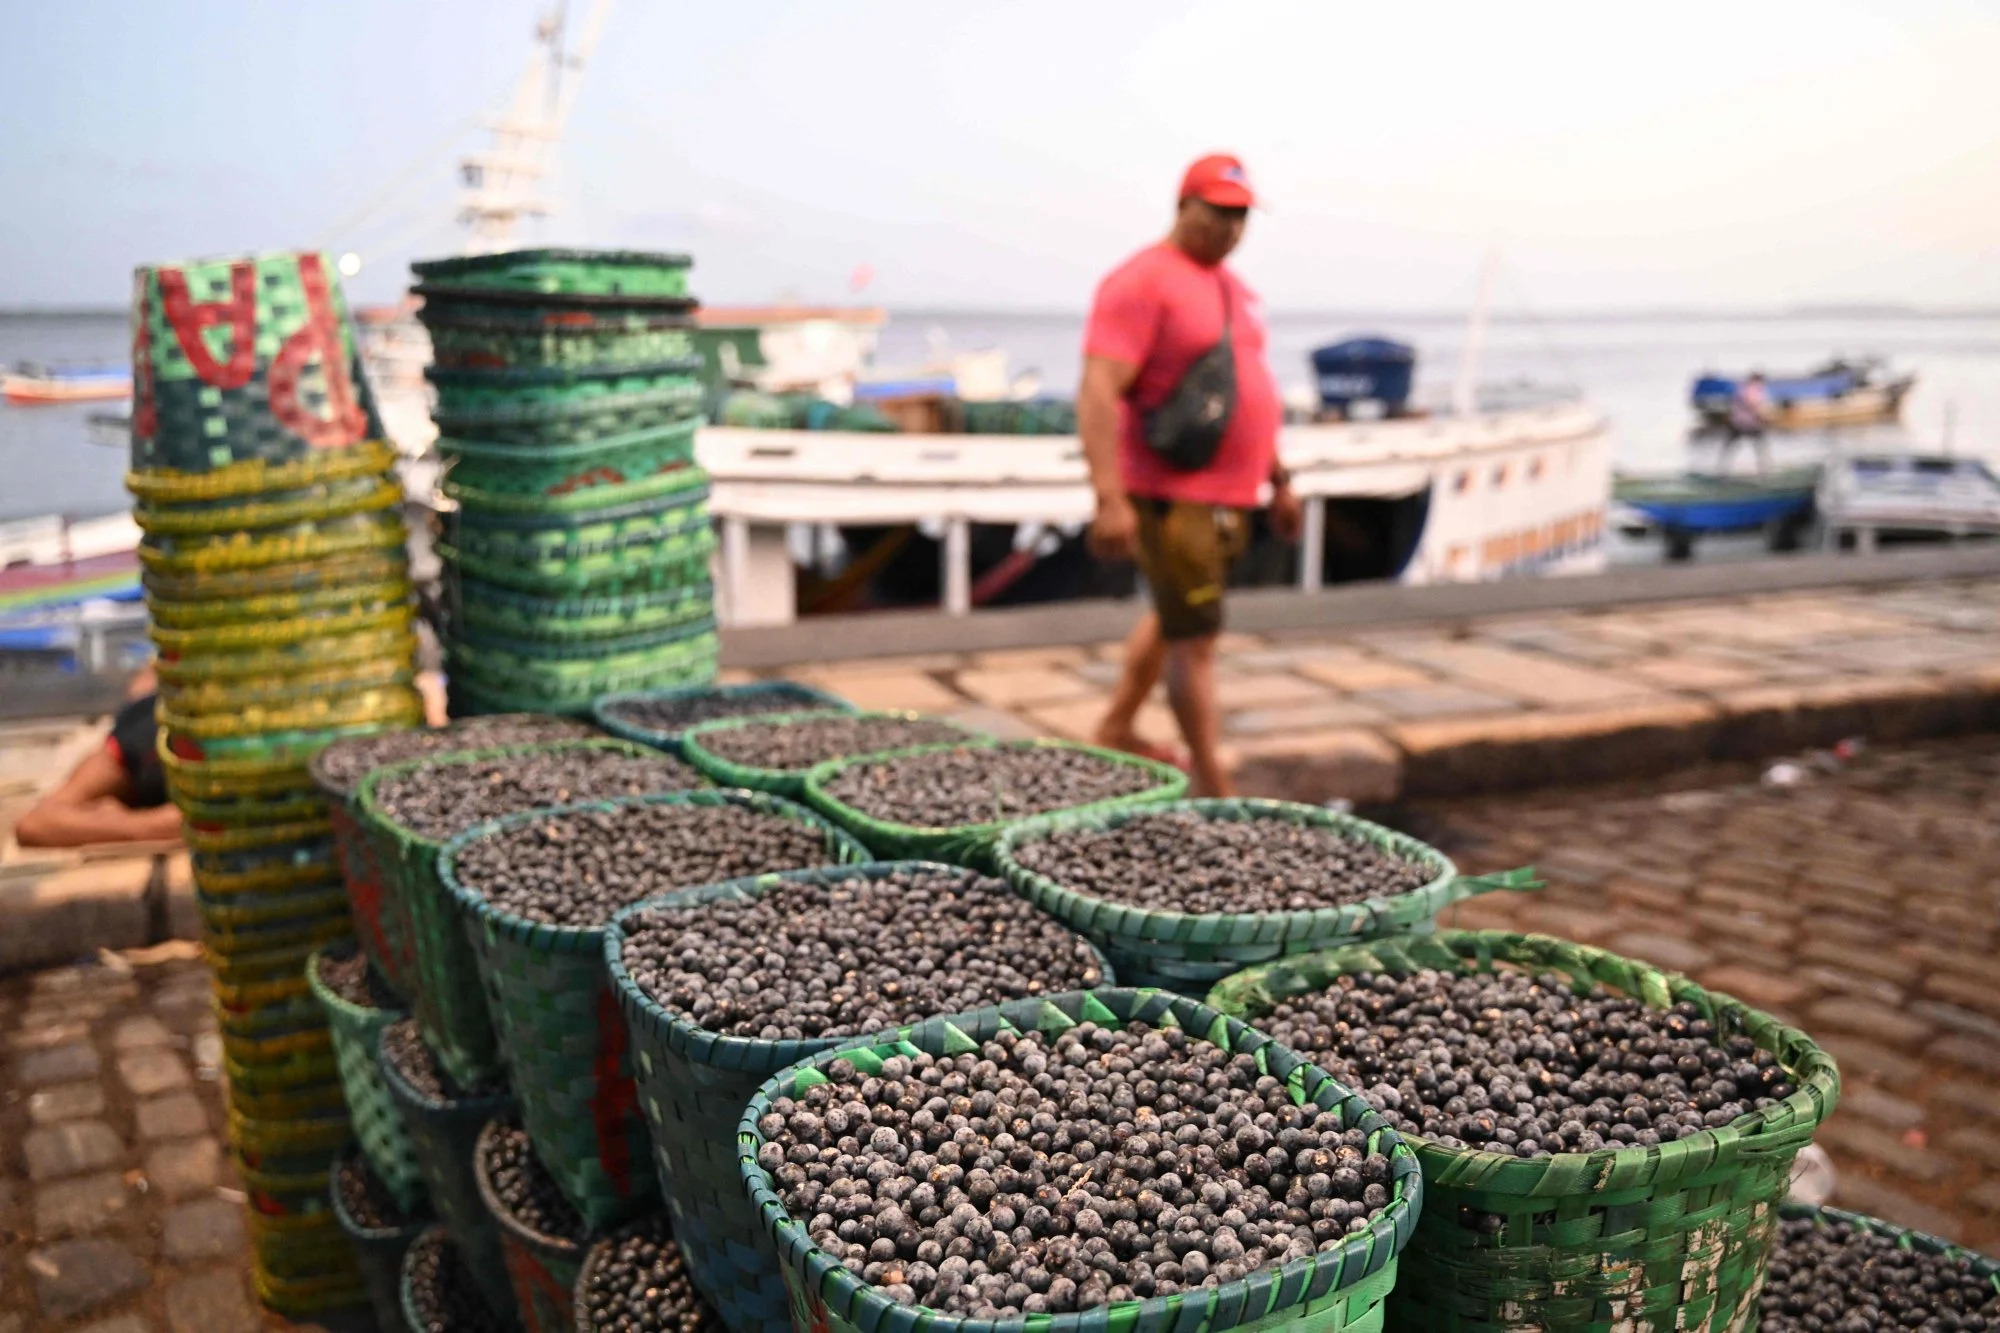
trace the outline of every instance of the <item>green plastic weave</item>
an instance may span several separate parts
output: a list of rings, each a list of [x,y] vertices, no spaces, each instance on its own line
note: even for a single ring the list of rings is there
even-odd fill
[[[586,1252],[585,1243],[537,1233],[510,1212],[499,1199],[485,1168],[492,1136],[502,1128],[502,1120],[494,1120],[483,1129],[474,1150],[475,1181],[483,1204],[497,1227],[515,1305],[526,1333],[572,1333],[572,1296]]]
[[[501,1060],[481,979],[477,955],[463,928],[463,919],[438,876],[438,859],[445,842],[418,837],[383,814],[374,795],[385,784],[417,770],[551,750],[604,749],[643,758],[651,751],[619,740],[603,739],[477,749],[419,759],[370,772],[355,793],[361,815],[384,871],[386,913],[393,918],[391,938],[398,932],[411,941],[415,976],[414,1004],[419,1025],[447,1071],[460,1085],[473,1086],[500,1072]]]
[[[1191,1000],[1159,991],[1107,988],[1009,1004],[944,1018],[826,1051],[769,1079],[753,1096],[738,1122],[737,1150],[743,1182],[777,1248],[794,1327],[841,1333],[992,1333],[1001,1329],[1032,1329],[1036,1333],[1205,1333],[1283,1328],[1301,1333],[1350,1333],[1381,1328],[1383,1301],[1396,1281],[1398,1254],[1410,1240],[1426,1197],[1415,1156],[1394,1129],[1355,1094],[1303,1059],[1242,1024]],[[756,1125],[774,1101],[826,1080],[823,1067],[841,1058],[872,1074],[892,1055],[971,1053],[1002,1030],[1060,1032],[1085,1021],[1119,1029],[1132,1022],[1181,1027],[1192,1036],[1255,1058],[1262,1070],[1285,1084],[1294,1104],[1312,1103],[1369,1134],[1371,1150],[1389,1153],[1392,1169],[1391,1202],[1364,1230],[1350,1234],[1331,1249],[1216,1286],[1088,1311],[999,1321],[954,1316],[917,1306],[900,1306],[811,1243],[804,1226],[788,1215],[769,1175],[755,1160],[764,1140]]]
[[[1791,1073],[1799,1090],[1779,1104],[1717,1129],[1660,1145],[1535,1159],[1443,1147],[1407,1134],[1423,1166],[1430,1206],[1404,1259],[1404,1280],[1390,1303],[1391,1328],[1457,1331],[1503,1327],[1588,1330],[1721,1330],[1743,1328],[1754,1312],[1792,1162],[1837,1101],[1840,1079],[1831,1059],[1802,1032],[1681,976],[1595,948],[1544,936],[1491,932],[1444,932],[1376,941],[1288,958],[1241,972],[1215,987],[1209,1002],[1220,1011],[1254,1022],[1281,998],[1318,991],[1340,974],[1361,971],[1490,971],[1501,963],[1564,975],[1581,990],[1596,982],[1658,1008],[1691,1001],[1716,1025],[1719,1038],[1747,1035]]]
[[[656,646],[611,656],[568,659],[524,655],[454,643],[446,652],[452,688],[467,687],[493,701],[512,705],[502,711],[534,711],[568,714],[586,714],[597,697],[613,692],[701,683],[713,680],[719,663],[719,641],[711,629],[679,636]],[[588,653],[588,645],[574,650]]]
[[[382,1053],[379,1036],[376,1053],[383,1077],[416,1149],[427,1193],[435,1213],[462,1250],[480,1288],[495,1310],[512,1310],[512,1291],[495,1221],[480,1197],[473,1156],[478,1136],[489,1121],[514,1109],[512,1097],[505,1090],[481,1096],[433,1098],[417,1090]]]
[[[465,577],[458,569],[448,569],[445,591],[452,623],[469,635],[489,635],[565,644],[596,643],[632,635],[679,629],[714,619],[714,586],[708,579],[659,591],[614,595],[591,594],[546,596],[523,593]]]
[[[318,952],[308,964],[307,975],[314,995],[325,1011],[341,1082],[357,1139],[371,1169],[407,1214],[423,1200],[423,1182],[414,1147],[384,1080],[375,1050],[380,1030],[406,1016],[401,1011],[363,1007],[334,994],[322,981],[318,968],[323,959],[351,958],[353,947]]]
[[[804,796],[806,774],[812,767],[791,770],[757,767],[735,762],[713,752],[703,742],[717,733],[737,730],[747,726],[783,725],[812,718],[811,710],[718,719],[695,726],[681,734],[682,750],[686,760],[724,786],[763,791],[795,799]],[[935,743],[947,745],[992,741],[996,738],[945,718],[930,717],[911,711],[848,712],[845,720],[878,719],[900,721],[922,720],[939,726],[947,736],[955,732],[962,740],[942,739]],[[859,753],[838,758],[860,758]]]
[[[695,352],[689,319],[678,313],[576,313],[580,318],[570,322],[536,322],[495,317],[495,306],[482,309],[467,304],[462,310],[443,312],[438,301],[430,301],[420,315],[430,335],[436,365],[457,369],[604,368],[646,365],[687,358]]]
[[[439,293],[516,292],[545,296],[552,306],[565,296],[684,297],[691,258],[681,253],[551,248],[544,247],[417,262],[411,266],[425,288]]]
[[[452,438],[439,441],[438,452],[448,461],[452,483],[479,495],[545,498],[627,485],[660,475],[685,472],[693,463],[698,418],[691,416],[662,426],[623,435],[575,443],[526,448],[511,442],[496,443]]]
[[[626,908],[615,916],[605,939],[605,961],[631,1036],[640,1101],[653,1132],[654,1160],[677,1240],[699,1285],[734,1330],[783,1326],[785,1300],[769,1235],[744,1191],[734,1135],[743,1106],[766,1078],[793,1063],[855,1042],[854,1036],[775,1041],[709,1032],[658,1003],[635,983],[621,954],[628,921],[640,912],[692,908],[708,902],[756,898],[783,883],[824,883],[856,878],[884,878],[903,871],[962,874],[962,868],[916,860],[782,873],[694,888]]]
[[[1289,955],[1383,936],[1426,930],[1443,907],[1487,891],[1539,887],[1529,871],[1489,877],[1461,877],[1449,859],[1428,845],[1374,823],[1317,806],[1259,799],[1198,799],[1109,812],[1064,813],[1027,820],[1002,832],[992,853],[1000,874],[1035,904],[1098,943],[1117,966],[1126,985],[1168,988],[1200,999],[1218,981],[1243,967]],[[1431,871],[1429,881],[1412,892],[1332,908],[1264,913],[1186,913],[1138,907],[1084,894],[1018,862],[1020,848],[1072,829],[1113,830],[1134,817],[1188,812],[1210,820],[1278,821],[1327,829],[1348,840],[1363,842]]]
[[[771,680],[733,686],[698,686],[690,688],[610,694],[596,699],[591,711],[593,720],[607,732],[680,757],[683,753],[682,740],[686,731],[667,732],[639,724],[625,716],[628,706],[645,701],[673,702],[707,696],[767,698],[773,712],[823,711],[855,711],[854,706],[823,690],[793,681]]]
[[[657,1183],[648,1163],[653,1146],[634,1090],[631,1046],[605,964],[606,929],[543,925],[494,908],[484,894],[458,880],[457,867],[470,844],[509,830],[567,814],[653,804],[739,807],[786,817],[820,832],[829,866],[867,861],[866,848],[806,809],[767,795],[737,791],[694,791],[536,810],[482,825],[455,838],[440,854],[438,872],[477,951],[492,1009],[522,1106],[523,1124],[539,1156],[566,1196],[592,1226],[614,1225],[654,1205]]]
[[[1001,820],[956,826],[930,827],[882,821],[832,796],[825,787],[843,768],[860,763],[878,763],[921,753],[957,748],[952,746],[926,746],[859,758],[829,761],[807,772],[804,793],[808,803],[848,830],[883,859],[929,859],[991,869],[993,842],[1004,829],[1022,820]],[[998,742],[998,749],[1059,748],[1093,754],[1114,763],[1141,769],[1158,779],[1154,786],[1129,795],[1076,807],[1070,813],[1103,812],[1176,800],[1187,791],[1187,775],[1170,765],[1107,749],[1065,741],[1045,740]]]

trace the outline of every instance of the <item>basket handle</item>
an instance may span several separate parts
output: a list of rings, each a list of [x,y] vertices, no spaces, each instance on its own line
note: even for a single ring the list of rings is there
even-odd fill
[[[1446,888],[1446,905],[1496,891],[1530,892],[1546,888],[1546,881],[1538,878],[1532,865],[1509,870],[1474,876],[1456,876]]]

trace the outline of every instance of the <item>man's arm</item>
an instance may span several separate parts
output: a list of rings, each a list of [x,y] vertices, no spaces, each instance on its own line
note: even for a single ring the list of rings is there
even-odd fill
[[[96,751],[79,764],[58,788],[46,795],[21,818],[14,830],[16,841],[23,847],[62,848],[102,843],[170,841],[181,837],[180,811],[170,804],[148,809],[133,809],[123,802],[131,793],[129,777],[109,748]]]
[[[1123,488],[1118,463],[1119,406],[1140,371],[1134,364],[1103,356],[1086,356],[1077,402],[1078,427],[1095,497],[1095,512],[1089,538],[1091,550],[1099,559],[1130,560],[1137,547],[1137,515]]]

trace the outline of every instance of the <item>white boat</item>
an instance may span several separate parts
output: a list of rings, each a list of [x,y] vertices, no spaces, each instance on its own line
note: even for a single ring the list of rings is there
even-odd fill
[[[1881,537],[1959,537],[2000,534],[2000,478],[1981,460],[1944,454],[1868,454],[1838,457],[1826,466],[1816,498],[1826,547],[1840,550],[1850,535],[1857,550],[1873,551]]]
[[[1611,434],[1603,417],[1584,402],[1571,401],[1447,416],[1286,426],[1279,447],[1307,511],[1296,585],[1310,592],[1358,571],[1417,585],[1597,571],[1605,564],[1604,531],[1610,483]],[[1092,515],[1092,493],[1076,436],[991,436],[747,430],[710,426],[697,436],[697,457],[712,479],[711,508],[721,524],[718,579],[719,615],[729,625],[788,623],[799,615],[792,567],[798,557],[828,551],[832,530],[916,526],[938,543],[943,610],[960,615],[975,605],[974,525],[1014,528],[1013,548],[1076,539]],[[1344,565],[1347,537],[1373,546]]]

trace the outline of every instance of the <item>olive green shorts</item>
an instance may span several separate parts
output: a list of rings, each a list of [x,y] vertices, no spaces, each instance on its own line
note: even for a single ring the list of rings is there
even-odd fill
[[[1246,545],[1249,521],[1245,510],[1214,505],[1136,497],[1131,497],[1138,516],[1138,565],[1149,586],[1165,640],[1185,640],[1216,635],[1223,625],[1223,598],[1230,566]]]

